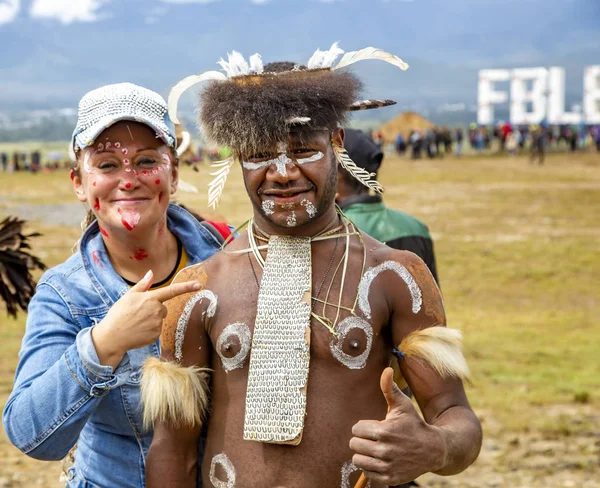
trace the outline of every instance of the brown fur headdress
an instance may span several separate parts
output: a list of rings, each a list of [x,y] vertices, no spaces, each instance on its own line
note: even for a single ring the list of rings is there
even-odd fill
[[[348,111],[376,108],[396,103],[389,100],[358,100],[362,85],[356,76],[349,72],[339,70],[359,61],[370,59],[383,60],[405,70],[409,66],[396,56],[372,47],[344,54],[335,42],[328,51],[316,51],[304,67],[287,62],[271,63],[265,67],[259,54],[252,55],[247,62],[241,54],[235,51],[228,56],[228,61],[218,61],[224,72],[212,71],[188,77],[178,83],[170,92],[168,102],[170,118],[177,124],[177,106],[179,98],[184,91],[198,83],[206,81],[211,83],[200,93],[200,126],[204,136],[211,143],[232,148],[235,153],[247,154],[257,150],[274,147],[277,143],[286,141],[291,127],[302,126],[307,128],[332,129],[345,123]],[[217,170],[211,174],[215,177],[209,186],[209,204],[215,208],[223,189],[226,178],[233,161],[233,157],[213,165]],[[340,164],[364,184],[376,191],[382,191],[381,185],[371,179],[371,175],[355,166],[342,148],[337,148],[336,155]],[[343,54],[341,60],[334,66],[335,60]]]

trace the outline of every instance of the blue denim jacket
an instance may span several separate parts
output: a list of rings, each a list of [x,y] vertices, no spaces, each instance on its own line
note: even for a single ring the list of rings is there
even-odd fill
[[[146,357],[159,355],[159,341],[149,346],[129,351],[115,370],[100,364],[91,337],[91,328],[105,317],[110,307],[130,288],[111,266],[96,221],[83,233],[79,251],[62,264],[46,272],[39,281],[36,292],[29,306],[26,329],[20,352],[14,387],[3,412],[4,428],[11,442],[27,455],[40,460],[61,460],[78,441],[74,467],[68,473],[68,487],[145,487],[145,457],[152,439],[152,432],[142,431],[139,382],[141,366]],[[167,215],[168,227],[182,242],[188,256],[188,265],[200,262],[217,252],[220,246],[218,239],[185,210],[170,204]]]

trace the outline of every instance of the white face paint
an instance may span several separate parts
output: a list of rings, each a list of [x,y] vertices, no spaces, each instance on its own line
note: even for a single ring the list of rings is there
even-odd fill
[[[272,215],[274,212],[273,207],[274,209],[275,203],[273,200],[264,200],[262,203],[262,208],[265,215]]]
[[[205,299],[210,301],[205,313],[211,318],[215,315],[217,304],[217,297],[211,290],[201,290],[192,297],[186,304],[177,324],[175,336],[175,357],[178,361],[182,359],[182,349],[186,331],[192,311],[195,306],[200,300]]]
[[[343,320],[337,327],[338,335],[331,335],[330,342],[330,349],[334,357],[341,363],[351,369],[362,369],[366,364],[372,346],[373,334],[373,330],[370,324],[362,318],[352,316]],[[359,329],[364,331],[367,341],[364,351],[359,356],[354,356],[347,354],[343,351],[343,343],[349,332],[354,329]]]
[[[286,221],[286,225],[289,227],[295,227],[297,223],[297,220],[295,212],[291,212],[293,213],[287,217]]]
[[[294,160],[290,159],[287,155],[288,147],[286,143],[279,143],[277,147],[278,154],[277,158],[255,163],[251,162],[243,161],[242,165],[245,169],[254,170],[266,167],[273,164],[276,165],[277,171],[283,176],[287,176],[287,165],[291,165],[294,164]],[[305,158],[296,159],[297,164],[301,165],[319,160],[323,158],[324,154],[319,151],[312,156]]]
[[[420,310],[422,305],[422,292],[413,277],[404,266],[394,261],[388,261],[368,270],[363,276],[359,285],[359,297],[358,304],[363,314],[367,319],[371,319],[371,309],[369,301],[369,290],[372,283],[379,274],[384,271],[393,271],[407,284],[412,300],[412,310],[413,314],[417,314]]]
[[[301,205],[305,207],[308,215],[311,219],[315,216],[317,212],[316,208],[313,204],[312,202],[307,199],[303,199],[300,203],[301,203]]]
[[[236,476],[235,468],[230,460],[225,453],[221,453],[215,456],[214,456],[211,462],[209,477],[212,484],[215,488],[235,488]],[[222,481],[216,477],[216,470],[217,465],[221,466],[226,475],[226,481]]]
[[[297,159],[297,163],[301,165],[304,164],[309,163],[320,160],[324,157],[323,153],[319,151],[315,154],[314,155],[307,158],[303,158]]]
[[[350,477],[354,472],[358,471],[359,468],[354,465],[352,461],[348,461],[342,466],[341,473],[341,488],[351,488],[350,481]],[[370,488],[371,484],[369,480],[364,488]]]
[[[216,345],[216,353],[220,356],[225,373],[242,367],[249,353],[251,345],[251,334],[247,325],[242,323],[234,323],[225,327],[218,338]],[[236,355],[232,357],[225,357],[222,350],[227,346],[227,340],[235,336],[239,339],[240,349]]]

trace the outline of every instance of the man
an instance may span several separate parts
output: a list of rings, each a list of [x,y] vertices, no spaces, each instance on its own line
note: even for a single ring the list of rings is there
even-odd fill
[[[395,249],[411,251],[421,258],[427,265],[437,283],[438,281],[437,271],[432,239],[426,226],[416,218],[403,212],[386,208],[380,195],[370,195],[368,189],[342,167],[338,165],[338,192],[336,196],[336,201],[345,214],[356,224],[361,231]],[[361,168],[372,174],[376,178],[384,156],[383,152],[361,131],[352,129],[345,129],[344,146],[350,158]]]
[[[404,68],[401,59],[373,48],[345,54],[336,66],[332,66],[341,50],[335,45],[328,52],[317,51],[305,67],[287,63],[273,63],[264,67],[256,54],[248,63],[237,52],[221,63],[227,74],[213,72],[184,80],[173,89],[169,105],[176,110],[177,97],[197,80],[215,79],[202,93],[200,119],[206,139],[233,148],[232,160],[220,163],[209,197],[214,204],[222,190],[227,170],[236,158],[241,162],[245,185],[254,212],[246,230],[212,260],[185,270],[176,280],[195,279],[203,284],[200,292],[169,301],[161,339],[161,359],[146,363],[142,385],[146,420],[155,424],[155,436],[146,462],[148,488],[196,486],[199,438],[209,409],[206,443],[200,474],[205,487],[336,487],[367,486],[367,478],[371,488],[406,483],[429,470],[444,475],[459,473],[476,459],[481,445],[481,428],[467,401],[461,380],[468,372],[458,345],[458,332],[444,327],[445,317],[440,293],[425,264],[415,254],[394,250],[357,231],[334,207],[338,163],[372,189],[382,188],[350,160],[343,147],[344,131],[339,128],[347,111],[385,105],[383,101],[356,101],[360,84],[353,74],[338,69],[361,59],[382,59]],[[392,381],[391,353],[398,355],[400,368],[420,405],[425,421]]]

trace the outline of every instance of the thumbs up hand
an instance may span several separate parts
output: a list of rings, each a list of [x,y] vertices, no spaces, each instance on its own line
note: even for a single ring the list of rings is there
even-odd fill
[[[352,427],[352,436],[349,446],[355,453],[352,460],[355,466],[363,470],[368,478],[382,484],[392,486],[410,482],[426,472],[439,470],[444,464],[446,453],[446,445],[439,429],[426,423],[420,416],[410,400],[393,381],[393,368],[386,368],[381,375],[380,386],[388,406],[388,411],[384,420],[361,420]]]

